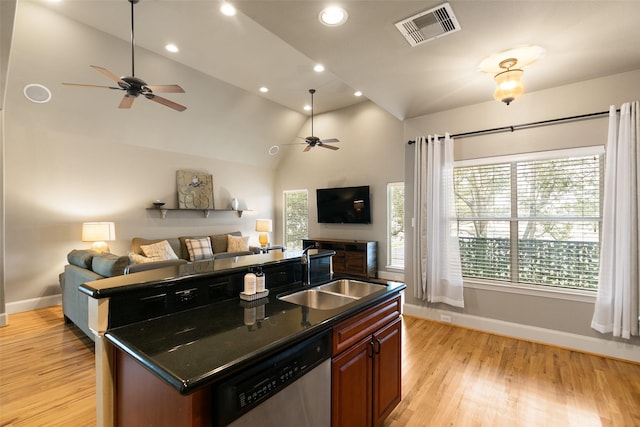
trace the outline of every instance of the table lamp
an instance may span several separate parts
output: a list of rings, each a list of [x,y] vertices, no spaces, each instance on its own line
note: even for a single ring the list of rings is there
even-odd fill
[[[108,252],[109,248],[106,242],[107,241],[115,240],[115,226],[114,222],[87,222],[82,224],[82,241],[93,242],[91,249],[99,253]]]
[[[272,231],[272,219],[256,219],[256,231],[260,232],[259,237],[259,242],[262,247],[267,246],[269,242],[268,233]]]

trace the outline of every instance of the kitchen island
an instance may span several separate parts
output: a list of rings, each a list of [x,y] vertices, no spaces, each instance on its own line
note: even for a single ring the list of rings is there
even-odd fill
[[[144,277],[142,283],[136,283],[129,278],[126,284],[100,284],[100,290],[86,286],[81,290],[96,300],[95,312],[100,319],[100,300],[108,301],[106,325],[96,341],[97,370],[101,379],[102,417],[97,418],[102,425],[210,425],[216,422],[215,386],[260,361],[278,354],[295,345],[323,333],[330,333],[337,326],[369,310],[375,315],[384,304],[384,323],[399,317],[400,311],[399,293],[404,289],[404,283],[383,283],[379,291],[340,307],[327,310],[311,308],[279,300],[276,295],[301,290],[299,267],[300,253],[272,253],[248,257],[252,260],[235,260],[235,265],[211,265],[209,271],[183,271],[168,279],[167,272],[155,272],[155,278]],[[241,289],[239,280],[251,266],[260,265],[265,272],[270,296],[253,301],[244,301],[237,298]],[[313,285],[332,280],[330,265],[331,251],[316,251],[312,256]]]

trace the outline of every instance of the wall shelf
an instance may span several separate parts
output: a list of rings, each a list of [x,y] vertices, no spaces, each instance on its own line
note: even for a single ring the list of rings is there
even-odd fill
[[[238,215],[238,217],[242,217],[243,212],[249,210],[236,210],[228,208],[229,209],[189,209],[181,208],[183,209],[177,208],[159,208],[154,207],[150,208],[147,208],[147,210],[152,211],[156,211],[160,212],[161,218],[165,219],[168,212],[182,211],[181,212],[187,211],[191,211],[202,212],[205,218],[209,217],[210,212],[236,212]]]

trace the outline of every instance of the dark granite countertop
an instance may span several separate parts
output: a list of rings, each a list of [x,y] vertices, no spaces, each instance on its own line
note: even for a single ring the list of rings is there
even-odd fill
[[[161,268],[87,282],[79,286],[80,292],[97,299],[109,297],[125,292],[129,292],[138,288],[143,288],[153,284],[162,284],[187,278],[206,277],[226,274],[231,271],[258,265],[269,266],[294,262],[299,262],[302,251],[271,251],[269,253],[225,258],[203,261],[198,261],[183,265]],[[336,253],[330,250],[314,249],[310,251],[311,258],[331,256]]]
[[[119,349],[128,354],[183,394],[187,394],[200,387],[211,384],[220,379],[234,373],[263,358],[273,354],[299,341],[325,330],[340,321],[368,307],[405,289],[404,283],[371,281],[386,284],[386,289],[339,308],[331,310],[313,309],[278,300],[275,294],[257,301],[247,302],[239,299],[220,302],[189,310],[112,329],[105,333],[106,338]]]

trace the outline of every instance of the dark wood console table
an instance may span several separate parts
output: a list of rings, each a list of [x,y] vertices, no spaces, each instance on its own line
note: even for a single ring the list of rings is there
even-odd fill
[[[332,260],[334,272],[369,278],[377,278],[377,241],[371,241],[338,239],[308,238],[310,239],[303,239],[303,247],[305,248],[313,244],[318,249],[326,249],[335,251],[335,255]]]

